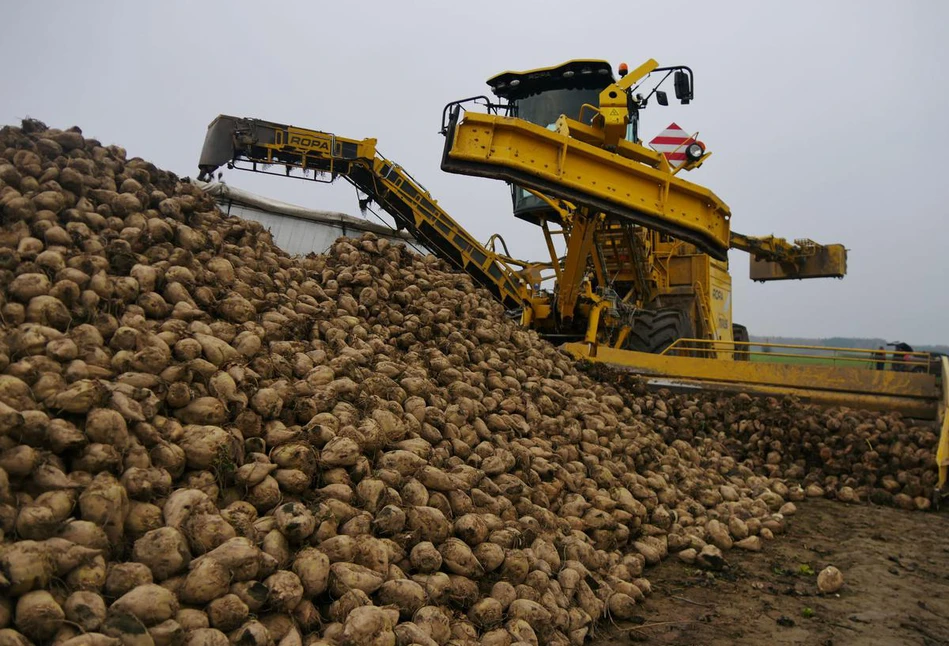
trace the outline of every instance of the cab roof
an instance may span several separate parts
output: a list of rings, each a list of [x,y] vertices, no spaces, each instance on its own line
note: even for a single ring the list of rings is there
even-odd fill
[[[612,67],[608,61],[594,59],[576,59],[554,66],[524,71],[507,71],[494,76],[486,81],[497,97],[515,101],[550,90],[563,89],[602,89],[614,81]]]

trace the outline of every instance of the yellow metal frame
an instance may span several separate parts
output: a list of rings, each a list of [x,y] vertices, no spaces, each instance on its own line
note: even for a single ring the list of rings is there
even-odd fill
[[[663,231],[694,244],[717,259],[726,260],[730,241],[730,212],[726,204],[709,189],[674,176],[670,173],[520,119],[480,113],[467,112],[450,133],[442,166],[445,171],[504,179],[549,195],[651,228]],[[644,155],[655,153],[635,144],[624,142],[631,147],[642,148]]]
[[[878,371],[852,367],[822,366],[770,363],[641,353],[584,343],[570,343],[563,347],[577,359],[611,364],[651,378],[658,378],[661,384],[689,386],[776,396],[795,395],[823,405],[842,405],[873,410],[897,410],[907,415],[927,419],[937,419],[941,394],[934,375],[891,371]],[[943,459],[949,461],[949,452]]]
[[[605,148],[612,149],[626,137],[626,128],[629,122],[629,112],[627,102],[627,90],[658,67],[658,63],[654,59],[650,59],[616,82],[600,91],[598,117],[594,119],[594,123],[603,133]]]
[[[435,199],[400,167],[378,154],[372,161],[372,170],[378,189],[371,196],[384,207],[389,199],[388,193],[394,193],[404,203],[410,205],[416,228],[426,222],[432,229],[440,231],[441,239],[450,243],[460,253],[462,269],[469,265],[477,266],[494,284],[503,302],[523,304],[529,297],[529,288],[517,276],[517,272],[498,254],[484,247],[459,224],[437,205]]]
[[[940,407],[940,416],[941,422],[939,439],[936,456],[936,462],[938,470],[938,477],[937,490],[942,492],[947,480],[947,471],[949,471],[949,358],[941,356],[942,396]]]
[[[567,243],[566,257],[560,275],[558,300],[559,310],[563,318],[573,319],[577,301],[580,296],[581,285],[588,270],[588,262],[594,249],[595,236],[600,218],[583,210],[573,221]],[[602,274],[602,270],[594,258],[594,263],[597,274]],[[603,284],[602,276],[598,276],[601,284]]]

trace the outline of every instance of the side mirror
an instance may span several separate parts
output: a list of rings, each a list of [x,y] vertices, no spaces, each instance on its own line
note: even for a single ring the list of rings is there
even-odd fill
[[[660,91],[656,90],[656,99],[658,104],[662,106],[667,106],[669,105],[667,93],[664,91]]]
[[[688,104],[693,97],[693,93],[691,81],[689,74],[682,70],[677,70],[674,75],[674,84],[675,94],[682,104]]]

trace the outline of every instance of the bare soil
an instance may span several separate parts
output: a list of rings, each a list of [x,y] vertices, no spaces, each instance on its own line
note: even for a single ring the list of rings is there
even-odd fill
[[[598,646],[638,643],[669,646],[784,645],[859,646],[936,645],[949,644],[949,513],[919,513],[874,506],[855,506],[824,500],[801,502],[785,533],[766,543],[761,553],[727,551],[728,568],[712,574],[671,559],[645,573],[654,587],[652,596],[645,601],[639,622],[619,622],[600,631],[593,643]],[[845,585],[837,595],[818,596],[816,574],[827,565],[834,565],[844,573]]]

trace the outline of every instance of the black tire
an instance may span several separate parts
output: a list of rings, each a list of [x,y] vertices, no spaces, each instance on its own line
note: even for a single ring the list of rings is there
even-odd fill
[[[750,342],[750,336],[747,329],[744,325],[737,324],[733,324],[733,340],[736,342]],[[739,360],[746,361],[750,360],[750,354],[746,351],[750,350],[750,346],[735,346],[735,360]]]
[[[625,348],[633,351],[649,353],[660,353],[679,338],[694,338],[694,328],[692,322],[687,313],[681,310],[672,308],[654,310],[647,310],[637,313],[633,327],[625,343]]]

